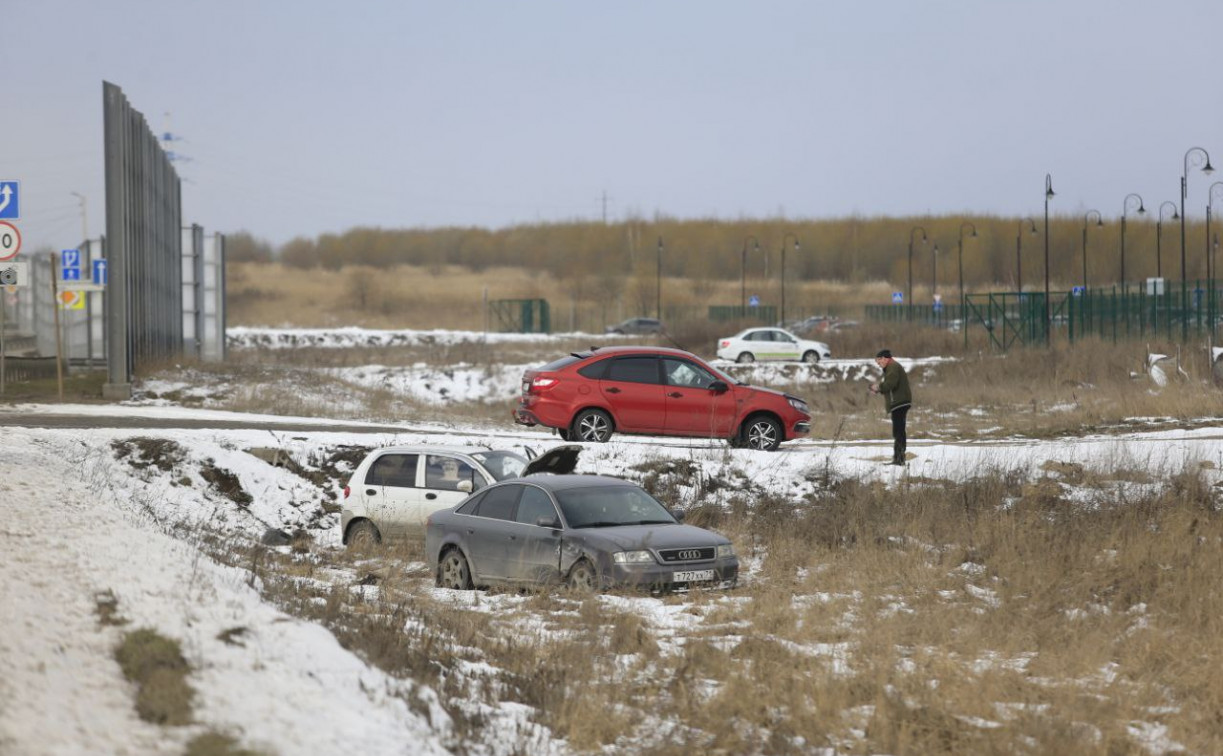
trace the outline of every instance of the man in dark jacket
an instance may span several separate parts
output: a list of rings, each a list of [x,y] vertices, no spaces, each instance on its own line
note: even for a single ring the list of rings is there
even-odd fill
[[[894,453],[891,465],[905,465],[906,438],[906,417],[912,402],[912,396],[906,372],[893,358],[890,350],[885,349],[878,352],[875,359],[876,363],[883,371],[882,381],[871,384],[870,390],[883,396],[887,410],[892,420],[894,444]]]

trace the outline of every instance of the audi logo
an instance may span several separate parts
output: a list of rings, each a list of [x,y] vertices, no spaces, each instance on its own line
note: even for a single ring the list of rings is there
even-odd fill
[[[701,558],[701,550],[691,549],[689,550],[682,550],[678,552],[677,557],[681,560],[696,560]]]

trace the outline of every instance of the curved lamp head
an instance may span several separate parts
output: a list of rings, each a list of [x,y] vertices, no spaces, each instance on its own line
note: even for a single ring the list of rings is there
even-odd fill
[[[1212,165],[1210,163],[1208,157],[1206,164],[1203,168],[1203,172],[1208,175],[1212,174],[1214,170]]]
[[[1051,180],[1051,174],[1046,174],[1046,199],[1050,199],[1056,195],[1052,187]]]

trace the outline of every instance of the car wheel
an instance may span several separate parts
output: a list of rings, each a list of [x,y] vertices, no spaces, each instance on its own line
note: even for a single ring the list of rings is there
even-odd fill
[[[570,591],[586,595],[593,594],[599,587],[598,575],[592,563],[586,559],[582,559],[573,566],[566,581],[566,586]]]
[[[566,429],[556,429],[557,434],[562,441],[568,441],[572,440],[570,430]]]
[[[758,416],[750,419],[743,428],[743,436],[744,444],[747,448],[759,450],[770,451],[777,449],[782,439],[782,430],[780,424],[775,420],[766,416]]]
[[[346,543],[349,550],[361,552],[367,551],[381,543],[381,536],[376,526],[368,520],[361,520],[350,526]]]
[[[589,409],[581,412],[575,417],[570,432],[571,440],[599,442],[605,442],[612,436],[613,426],[610,416],[601,410]]]
[[[744,352],[737,357],[736,362],[740,364],[749,364],[755,362],[755,358],[753,354],[749,352]]]
[[[472,584],[469,566],[461,551],[456,548],[452,548],[443,556],[439,565],[436,580],[437,586],[455,590],[467,590],[471,588]]]
[[[817,364],[820,360],[820,354],[814,350],[808,350],[802,357],[803,362],[810,364]]]

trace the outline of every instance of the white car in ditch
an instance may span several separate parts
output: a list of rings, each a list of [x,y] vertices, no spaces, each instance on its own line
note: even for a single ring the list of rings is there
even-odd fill
[[[364,547],[382,542],[383,538],[423,536],[426,519],[433,512],[458,505],[470,494],[494,483],[539,473],[567,474],[573,471],[581,447],[574,445],[559,446],[531,460],[513,451],[419,445],[373,449],[356,468],[344,489],[341,510],[341,542],[348,547]]]
[[[828,345],[822,342],[801,339],[788,331],[778,328],[763,327],[759,328],[749,328],[733,336],[718,340],[717,358],[743,363],[749,363],[766,360],[801,361],[813,364],[832,356]]]

